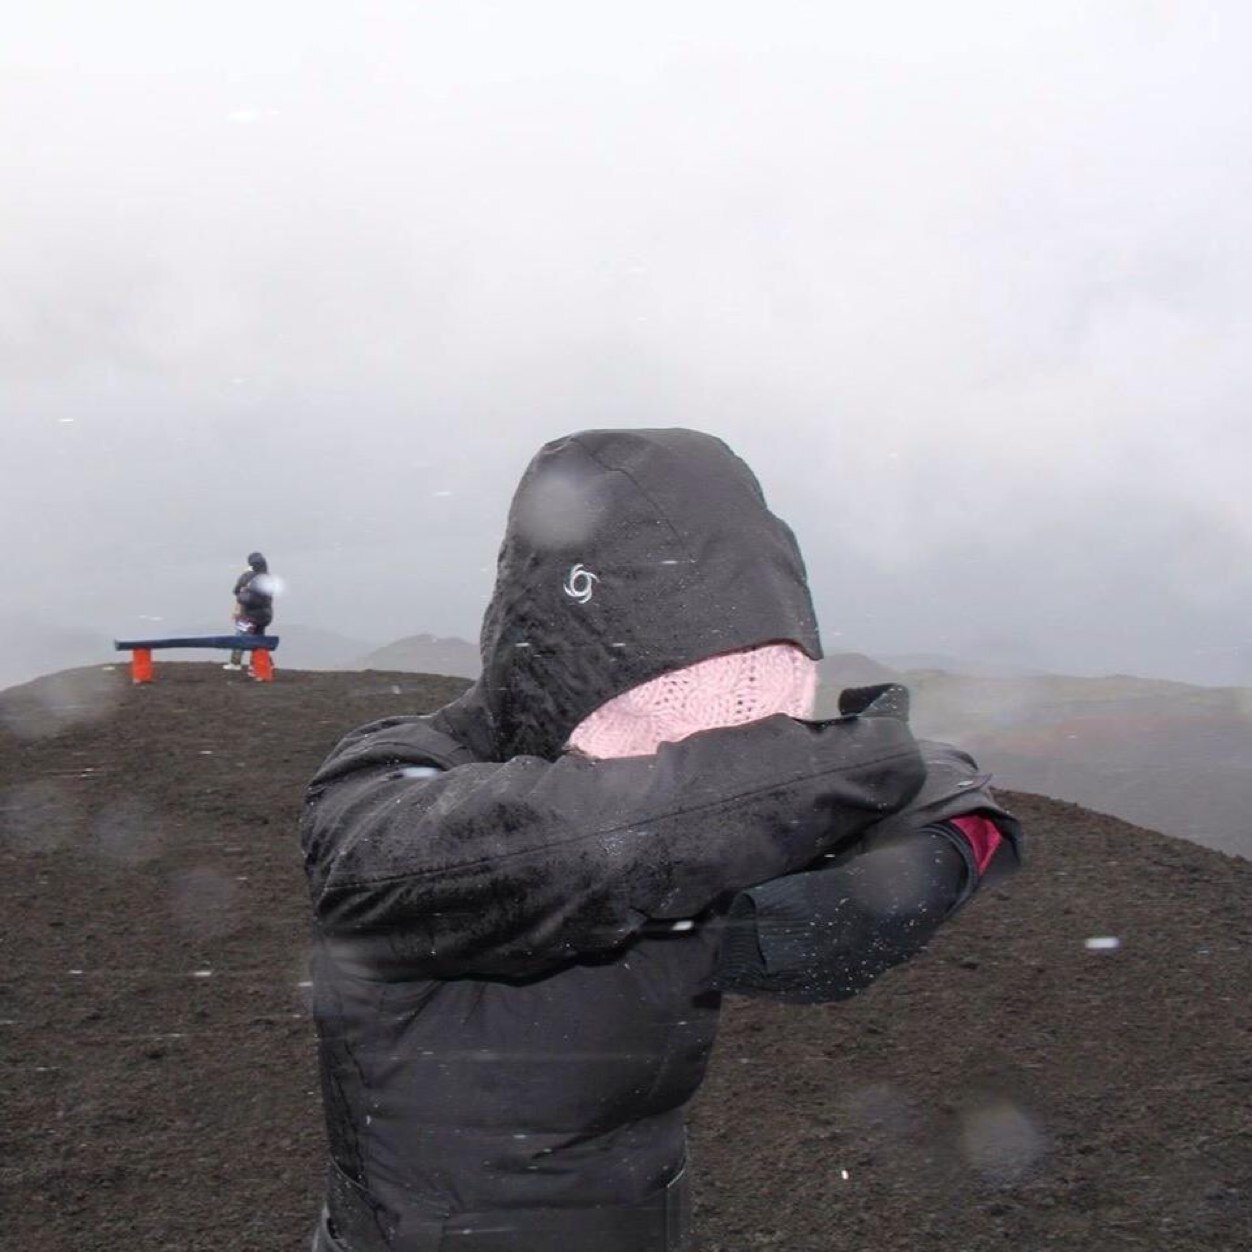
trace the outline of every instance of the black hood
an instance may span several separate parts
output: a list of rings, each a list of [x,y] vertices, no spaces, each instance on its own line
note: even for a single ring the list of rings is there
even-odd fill
[[[791,641],[816,660],[822,653],[802,557],[790,528],[769,511],[754,473],[718,438],[686,429],[587,431],[547,443],[528,466],[513,499],[498,562],[497,581],[481,633],[482,677],[448,715],[500,760],[523,753],[554,759],[578,723],[607,700],[649,679],[713,655],[775,641]]]

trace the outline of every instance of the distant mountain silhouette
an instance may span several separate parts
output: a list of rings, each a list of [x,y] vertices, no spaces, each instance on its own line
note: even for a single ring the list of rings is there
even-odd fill
[[[940,653],[912,653],[886,656],[879,658],[883,664],[902,672],[937,670],[956,675],[975,677],[996,677],[1003,678],[1043,676],[1046,672],[1029,667],[1010,663],[960,658]]]
[[[819,662],[819,682],[823,691],[838,693],[842,688],[863,686],[902,681],[901,674],[896,670],[863,654],[850,652],[829,655]]]
[[[286,624],[277,620],[272,630],[282,639],[278,658],[286,668],[315,669],[355,669],[363,649],[369,647],[368,642],[333,631],[297,624]]]
[[[475,645],[456,637],[441,638],[428,634],[420,634],[399,640],[370,652],[359,659],[358,666],[365,669],[411,672],[476,679],[481,669],[479,650]]]

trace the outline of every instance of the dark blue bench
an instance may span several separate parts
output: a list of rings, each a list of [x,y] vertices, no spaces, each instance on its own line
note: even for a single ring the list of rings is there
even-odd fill
[[[134,683],[148,683],[154,681],[153,650],[174,648],[209,649],[224,649],[232,651],[248,651],[253,653],[253,675],[260,681],[273,682],[272,652],[278,647],[280,640],[277,636],[237,634],[226,635],[114,641],[115,650],[132,652],[131,671]]]

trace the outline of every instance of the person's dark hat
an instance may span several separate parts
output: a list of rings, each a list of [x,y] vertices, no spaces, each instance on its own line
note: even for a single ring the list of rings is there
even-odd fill
[[[266,559],[263,554],[258,551],[254,551],[248,555],[247,560],[249,567],[256,571],[264,571],[267,567]]]

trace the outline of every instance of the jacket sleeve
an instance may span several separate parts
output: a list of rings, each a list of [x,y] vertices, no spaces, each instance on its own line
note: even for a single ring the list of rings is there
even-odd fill
[[[1021,863],[1022,835],[1018,821],[998,803],[972,758],[947,744],[922,743],[928,778],[912,803],[872,826],[850,847],[838,854],[821,858],[804,872],[785,876],[739,893],[731,903],[714,984],[721,990],[803,1003],[848,999],[872,983],[885,971],[922,951],[940,925],[972,898],[982,880],[1010,873]]]
[[[530,976],[577,957],[617,947],[650,920],[695,916],[720,897],[801,867],[907,803],[924,780],[920,754],[904,721],[854,717],[812,724],[779,715],[748,726],[702,732],[647,757],[594,761],[570,753],[553,762],[523,755],[502,763],[464,762],[431,750],[423,719],[393,719],[350,735],[315,776],[306,799],[301,836],[316,918],[338,957],[377,977]]]

